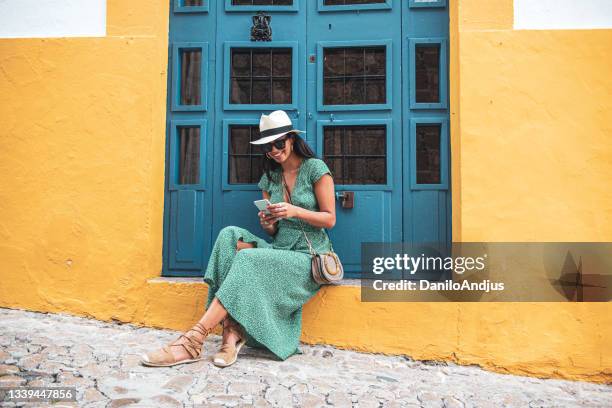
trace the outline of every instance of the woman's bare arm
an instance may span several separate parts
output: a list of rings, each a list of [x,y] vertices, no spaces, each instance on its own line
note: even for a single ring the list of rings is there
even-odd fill
[[[303,220],[314,226],[322,228],[332,228],[335,224],[336,221],[334,185],[333,178],[328,174],[324,174],[314,185],[314,191],[319,207],[319,211],[313,211],[300,207],[296,207],[297,213],[295,217]]]

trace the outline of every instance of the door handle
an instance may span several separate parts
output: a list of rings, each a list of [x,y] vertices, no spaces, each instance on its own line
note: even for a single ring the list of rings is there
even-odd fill
[[[354,192],[350,191],[344,191],[342,192],[336,192],[336,199],[340,199],[342,208],[354,208]]]

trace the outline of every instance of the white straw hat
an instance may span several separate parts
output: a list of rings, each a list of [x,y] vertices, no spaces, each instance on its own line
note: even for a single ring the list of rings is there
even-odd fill
[[[259,126],[260,134],[260,139],[249,143],[259,145],[262,144],[269,143],[277,139],[290,132],[305,133],[304,131],[294,129],[291,120],[285,111],[281,110],[271,112],[269,115],[262,114],[260,120]]]

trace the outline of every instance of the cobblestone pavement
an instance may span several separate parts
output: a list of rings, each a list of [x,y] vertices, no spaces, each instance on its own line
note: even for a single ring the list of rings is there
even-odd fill
[[[181,407],[202,406],[206,407],[239,406],[317,407],[322,406],[360,407],[612,407],[612,386],[559,380],[548,380],[492,373],[478,368],[441,363],[415,361],[407,357],[353,352],[326,346],[301,345],[302,355],[295,355],[283,362],[267,351],[244,347],[236,364],[222,370],[205,361],[169,368],[152,368],[139,365],[139,354],[154,347],[160,346],[177,338],[180,332],[139,327],[127,324],[110,323],[62,314],[50,314],[0,308],[0,387],[30,385],[77,386],[78,403],[62,403],[63,406],[108,407]],[[211,355],[220,346],[220,336],[212,335],[207,340],[207,354]],[[40,405],[19,403],[24,407]]]

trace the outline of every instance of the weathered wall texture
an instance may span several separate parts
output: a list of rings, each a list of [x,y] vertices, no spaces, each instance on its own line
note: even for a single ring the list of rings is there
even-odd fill
[[[168,20],[168,2],[164,0],[127,2],[116,0],[107,4],[107,36],[102,38],[0,39],[0,115],[2,119],[0,163],[3,182],[0,186],[0,256],[2,260],[2,282],[0,286],[0,305],[13,307],[87,314],[104,319],[115,318],[128,321],[144,313],[143,295],[147,278],[158,276],[161,269]]]
[[[610,105],[612,97],[612,78],[609,73],[612,62],[612,30],[512,30],[512,5],[510,1],[488,2],[477,0],[459,1],[459,27],[454,70],[455,105],[461,128],[452,136],[460,141],[460,149],[454,149],[452,158],[460,162],[460,177],[452,187],[459,186],[461,200],[454,200],[453,215],[461,220],[461,228],[455,230],[457,241],[612,241],[612,190],[609,185],[612,174],[612,130]]]
[[[171,283],[154,280],[161,272],[168,19],[168,1],[108,1],[106,38],[0,39],[0,116],[2,120],[0,162],[4,182],[0,186],[0,255],[1,263],[0,306],[89,316],[185,330],[203,311],[207,287],[201,282]],[[605,68],[612,66],[612,30],[549,31],[514,31],[512,0],[451,0],[451,124],[454,240],[470,241],[612,241],[612,192],[608,187],[612,169],[610,105],[612,82]],[[609,303],[361,303],[357,287],[326,287],[305,306],[303,340],[368,351],[404,353],[420,359],[446,359],[504,372],[605,382],[612,380],[612,309]]]
[[[612,127],[611,123],[612,81],[608,71],[612,63],[612,30],[515,30],[513,16],[515,12],[512,1],[459,0],[451,3],[451,104],[453,183],[453,239],[457,241],[612,241],[612,190],[609,186],[612,175]],[[612,381],[612,306],[609,302],[597,304],[526,303],[455,304],[458,319],[452,348],[445,349],[461,362],[479,364],[501,371],[602,381]],[[573,20],[585,17],[577,13]]]

